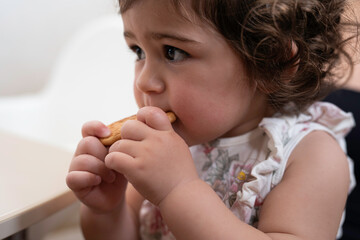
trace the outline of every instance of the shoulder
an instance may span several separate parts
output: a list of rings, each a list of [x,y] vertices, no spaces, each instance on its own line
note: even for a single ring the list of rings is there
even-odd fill
[[[336,187],[338,191],[344,189],[342,194],[347,194],[350,182],[350,172],[347,157],[336,139],[327,132],[319,130],[315,130],[306,135],[298,144],[294,149],[291,154],[288,161],[285,172],[284,177],[288,177],[300,175],[310,178],[320,186]]]
[[[319,239],[334,239],[339,226],[341,217],[343,212],[348,192],[350,180],[349,168],[346,156],[335,139],[325,131],[321,131],[315,130],[306,135],[297,145],[291,154],[283,177],[281,181],[269,194],[264,203],[260,217],[259,226],[263,231],[278,232],[285,232],[306,238]],[[275,221],[273,217],[276,214],[278,216]]]
[[[314,130],[306,135],[298,144],[294,149],[291,154],[288,163],[286,171],[299,167],[308,169],[309,168],[314,168],[313,172],[314,171],[323,171],[326,169],[325,173],[323,174],[324,178],[328,173],[334,174],[349,175],[349,168],[346,155],[339,144],[335,138],[328,133],[324,131],[318,130]]]

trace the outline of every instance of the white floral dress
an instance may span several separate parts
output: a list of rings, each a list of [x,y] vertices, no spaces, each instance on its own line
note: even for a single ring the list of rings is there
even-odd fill
[[[331,134],[345,151],[345,144],[344,137],[355,124],[351,113],[345,113],[331,103],[318,102],[309,107],[307,111],[297,116],[276,116],[269,118],[264,118],[256,129],[241,136],[219,139],[208,144],[190,147],[199,176],[212,187],[228,208],[241,220],[255,227],[257,226],[259,212],[266,196],[282,179],[288,159],[292,151],[303,138],[313,130],[322,130]],[[140,213],[140,233],[143,240],[158,239],[164,240],[175,239],[163,221],[159,209],[146,200],[142,206]],[[354,179],[351,172],[352,179],[351,189],[354,185]],[[349,165],[352,170],[352,163],[349,158]]]

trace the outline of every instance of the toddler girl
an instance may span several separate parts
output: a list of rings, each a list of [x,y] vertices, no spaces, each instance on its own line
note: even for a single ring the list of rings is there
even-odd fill
[[[83,136],[74,155],[66,182],[82,203],[81,222],[84,235],[88,239],[304,239],[336,239],[351,182],[349,162],[344,152],[344,137],[354,124],[351,114],[345,113],[331,104],[317,101],[326,95],[339,74],[334,67],[341,61],[353,62],[345,50],[342,30],[358,27],[343,20],[343,11],[347,1],[339,0],[185,0],[119,0],[124,26],[124,36],[129,47],[136,54],[134,92],[139,109],[136,120],[128,121],[122,128],[122,138],[107,149],[97,139],[110,135],[109,129],[102,123],[95,121],[86,123],[82,130]],[[172,125],[166,117],[165,111],[173,111],[178,118]]]

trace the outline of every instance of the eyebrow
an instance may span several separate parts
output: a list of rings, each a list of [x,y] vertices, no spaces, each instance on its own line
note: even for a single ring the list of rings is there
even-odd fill
[[[150,34],[151,38],[158,40],[165,39],[170,39],[182,42],[189,43],[194,43],[196,44],[201,42],[191,39],[185,37],[177,34],[167,33],[161,33],[151,32]],[[124,35],[125,38],[136,39],[136,37],[132,32],[126,31],[125,30]]]

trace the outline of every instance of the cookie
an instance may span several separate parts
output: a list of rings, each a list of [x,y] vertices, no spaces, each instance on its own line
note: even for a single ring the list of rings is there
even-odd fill
[[[111,145],[115,142],[121,139],[121,128],[124,123],[129,120],[137,120],[136,115],[135,115],[128,117],[115,122],[107,126],[111,130],[111,134],[109,137],[101,138],[100,139],[101,143],[106,146],[110,146]],[[168,117],[170,122],[173,123],[176,119],[176,117],[174,113],[172,112],[168,112],[166,113]]]

